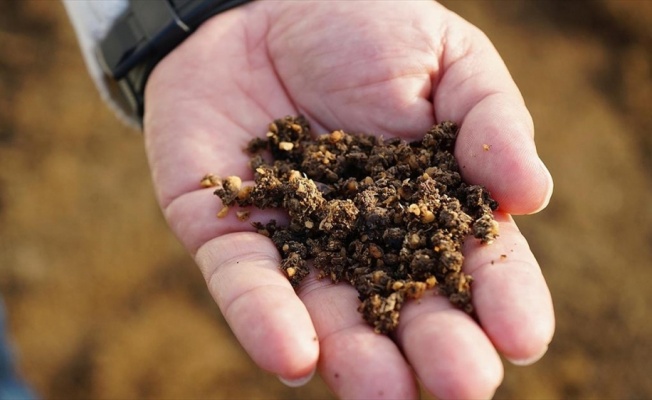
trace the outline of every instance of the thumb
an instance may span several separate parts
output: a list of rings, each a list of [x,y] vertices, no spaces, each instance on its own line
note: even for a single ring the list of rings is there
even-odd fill
[[[546,207],[549,202],[553,189],[552,177],[538,155],[533,138],[533,130],[529,114],[525,106],[514,101],[505,94],[498,94],[486,98],[475,105],[463,119],[455,152],[464,178],[469,182],[485,185],[499,203],[501,210],[513,214],[529,214],[537,212]]]
[[[553,190],[553,182],[550,174],[538,156],[534,142],[534,130],[532,120],[520,93],[498,53],[487,37],[480,31],[456,15],[451,13],[450,28],[447,32],[448,38],[442,60],[443,73],[433,96],[433,103],[438,121],[451,120],[461,124],[455,151],[463,178],[470,183],[485,185],[499,203],[502,211],[514,214],[527,214],[539,211],[548,204]]]

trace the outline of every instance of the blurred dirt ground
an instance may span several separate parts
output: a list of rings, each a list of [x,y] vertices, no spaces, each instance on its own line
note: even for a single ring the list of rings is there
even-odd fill
[[[86,73],[75,39],[60,2],[52,0],[0,0],[0,289],[7,308],[9,324],[21,372],[43,398],[259,398],[316,399],[332,397],[318,378],[304,388],[287,389],[273,377],[257,369],[234,339],[205,289],[199,272],[166,227],[153,196],[140,135],[121,125],[101,102]],[[517,218],[546,275],[555,301],[558,329],[546,357],[532,367],[506,366],[506,379],[495,397],[516,399],[579,398],[652,398],[652,319],[647,309],[652,302],[652,55],[652,1],[609,1],[562,2],[520,1],[445,1],[446,5],[484,30],[500,51],[522,91],[535,120],[539,151],[555,178],[556,188],[551,204],[542,214]]]

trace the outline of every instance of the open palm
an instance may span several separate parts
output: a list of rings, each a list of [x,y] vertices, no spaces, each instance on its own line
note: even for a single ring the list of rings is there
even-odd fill
[[[416,398],[418,378],[430,392],[442,398],[490,397],[503,378],[499,353],[520,364],[533,361],[543,354],[553,334],[554,320],[550,295],[532,253],[508,213],[532,213],[545,206],[553,189],[550,177],[535,151],[531,118],[513,81],[489,40],[473,26],[434,2],[254,2],[210,19],[156,67],[148,82],[144,125],[148,155],[159,202],[172,229],[197,260],[210,291],[241,344],[259,366],[297,384],[317,368],[336,395],[348,398]],[[280,258],[272,243],[232,215],[216,220],[220,205],[209,189],[199,189],[198,180],[208,172],[252,178],[243,149],[251,138],[264,135],[267,123],[280,116],[304,114],[318,133],[338,129],[411,139],[424,134],[436,121],[453,120],[461,126],[455,152],[466,181],[485,185],[499,202],[500,239],[488,247],[469,239],[465,246],[465,272],[474,275],[474,303],[479,322],[451,306],[446,298],[431,295],[403,307],[400,326],[392,337],[375,334],[357,312],[357,294],[351,286],[316,280],[311,274],[296,292],[278,268]],[[263,221],[275,211],[253,211],[252,219]]]

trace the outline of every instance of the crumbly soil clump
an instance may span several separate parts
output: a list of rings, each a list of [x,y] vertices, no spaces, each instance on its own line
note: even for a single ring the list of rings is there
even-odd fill
[[[397,327],[401,308],[407,299],[419,299],[427,289],[434,289],[466,312],[472,313],[471,294],[472,277],[462,271],[463,257],[461,250],[465,239],[471,235],[485,243],[491,243],[498,235],[498,225],[491,214],[498,206],[484,187],[463,183],[453,151],[458,130],[454,123],[446,122],[433,126],[420,141],[408,142],[398,138],[386,139],[364,134],[350,134],[339,130],[314,138],[305,117],[287,117],[271,122],[265,138],[251,140],[247,150],[252,154],[250,164],[255,173],[255,186],[243,186],[239,177],[217,178],[209,175],[202,181],[205,186],[214,186],[225,207],[232,207],[283,208],[289,215],[289,225],[281,225],[274,221],[254,224],[260,234],[270,237],[282,256],[281,268],[295,288],[310,273],[307,261],[311,260],[320,278],[328,278],[333,282],[348,282],[357,289],[361,303],[359,309],[366,321],[379,333],[389,333]],[[272,162],[263,157],[271,152]]]

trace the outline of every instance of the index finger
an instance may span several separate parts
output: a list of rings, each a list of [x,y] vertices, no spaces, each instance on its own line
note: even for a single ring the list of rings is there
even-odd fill
[[[500,225],[501,236],[490,245],[483,245],[477,241],[469,240],[464,244],[465,261],[463,270],[473,276],[473,302],[481,325],[493,344],[506,358],[517,364],[529,364],[535,362],[545,353],[554,333],[555,325],[554,314],[551,296],[538,264],[525,239],[510,216],[498,211],[495,216]]]

